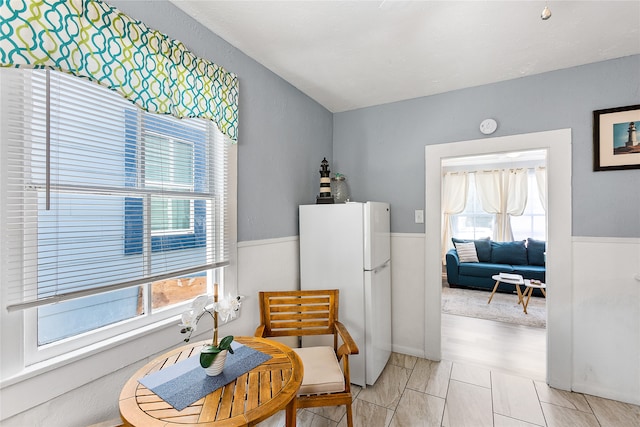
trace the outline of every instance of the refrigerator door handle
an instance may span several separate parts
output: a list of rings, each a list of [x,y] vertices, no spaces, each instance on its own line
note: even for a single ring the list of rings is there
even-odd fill
[[[377,267],[372,270],[373,273],[376,274],[389,266],[390,262],[390,260],[387,260],[385,263]]]

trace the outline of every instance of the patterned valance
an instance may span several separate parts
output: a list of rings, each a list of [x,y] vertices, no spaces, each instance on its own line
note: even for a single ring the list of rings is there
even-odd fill
[[[224,134],[237,142],[238,112],[238,80],[236,75],[213,63],[197,57],[180,42],[152,29],[99,0],[0,0],[0,66],[8,67],[50,68],[93,80],[117,92],[145,110],[183,118],[198,117],[213,120]]]

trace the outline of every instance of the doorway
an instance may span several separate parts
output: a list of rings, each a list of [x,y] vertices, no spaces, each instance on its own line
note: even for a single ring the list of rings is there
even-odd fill
[[[491,293],[495,281],[486,276],[470,282],[470,277],[458,278],[457,264],[449,254],[445,259],[443,254],[454,248],[452,239],[464,240],[489,239],[496,241],[526,242],[530,238],[536,242],[547,241],[546,224],[546,150],[528,150],[449,158],[441,160],[441,172],[443,177],[442,210],[457,209],[442,221],[443,247],[441,352],[444,359],[477,365],[543,381],[546,377],[546,299],[541,296],[530,298],[526,313],[517,300],[513,286],[508,288],[514,293]],[[514,211],[520,211],[520,215],[507,215],[508,224],[497,220],[497,214],[486,212],[477,175],[492,176],[491,183],[511,177],[510,188],[517,189],[516,193],[484,184],[485,200],[495,209],[502,199],[512,197],[510,202],[502,201]],[[533,267],[535,275],[539,275],[538,267]],[[493,192],[505,191],[500,197]],[[447,267],[452,275],[451,279],[447,274]],[[534,276],[523,276],[527,278],[542,278]],[[491,303],[486,302],[491,294]],[[478,251],[486,256],[485,251]],[[528,264],[526,257],[523,264]]]
[[[553,387],[570,390],[572,366],[571,359],[572,313],[571,306],[572,284],[571,266],[563,264],[562,260],[571,259],[571,129],[550,131],[431,145],[425,147],[425,309],[425,357],[434,360],[441,360],[441,330],[442,324],[440,304],[441,298],[441,161],[446,158],[480,155],[510,151],[522,151],[539,149],[547,151],[548,212],[547,271],[547,347],[547,383]]]

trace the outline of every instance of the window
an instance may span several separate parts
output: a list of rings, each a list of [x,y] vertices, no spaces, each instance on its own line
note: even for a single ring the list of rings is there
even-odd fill
[[[192,191],[194,190],[193,179],[193,169],[194,143],[173,138],[159,134],[145,132],[146,157],[145,168],[145,186],[149,188],[162,188],[162,184],[166,183],[170,189]],[[151,233],[165,232],[184,234],[193,233],[193,205],[189,199],[175,199],[164,197],[156,197],[151,199]]]
[[[199,160],[207,157],[207,145],[208,139],[206,129],[193,128],[177,121],[168,126],[167,118],[155,116],[131,109],[125,112],[125,168],[127,175],[127,187],[140,186],[148,190],[155,190],[163,192],[149,197],[151,215],[149,222],[153,252],[202,247],[206,244],[205,228],[206,208],[204,201],[180,197],[184,194],[203,191],[207,173],[206,162]],[[142,254],[144,238],[144,199],[139,197],[130,197],[125,200],[125,254]],[[139,160],[143,154],[144,161]],[[168,196],[171,192],[176,196]]]
[[[474,173],[469,173],[468,177],[469,181],[467,203],[463,212],[452,216],[453,236],[464,239],[480,239],[494,236],[495,216],[484,211],[477,193]],[[521,216],[510,216],[511,226],[514,240],[525,240],[530,237],[535,239],[546,240],[546,214],[540,200],[534,170],[530,169],[528,173],[528,196],[525,210]]]
[[[204,292],[216,281],[224,287],[225,271],[230,262],[229,246],[236,233],[230,229],[229,212],[235,211],[229,200],[230,169],[228,165],[229,144],[211,121],[197,119],[178,120],[172,117],[143,112],[117,94],[89,81],[54,71],[1,69],[0,88],[2,95],[0,131],[3,158],[0,180],[5,207],[2,234],[3,265],[9,266],[2,278],[4,308],[25,310],[26,362],[30,363],[176,315],[181,311],[181,304]]]
[[[472,239],[491,238],[493,235],[493,230],[495,223],[495,216],[484,211],[477,193],[474,173],[468,173],[468,180],[467,202],[464,210],[460,214],[452,215],[452,231],[454,237],[464,239]]]
[[[524,211],[521,216],[510,216],[511,224],[514,240],[525,240],[529,238],[540,240],[546,240],[546,213],[540,200],[534,169],[528,170],[528,194],[527,203]]]

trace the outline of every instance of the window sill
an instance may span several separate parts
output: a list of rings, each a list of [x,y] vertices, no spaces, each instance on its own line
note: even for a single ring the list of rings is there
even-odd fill
[[[100,342],[93,344],[81,349],[72,351],[60,356],[54,357],[45,361],[39,362],[26,367],[20,372],[8,378],[3,378],[0,384],[0,389],[28,379],[62,367],[126,344],[135,340],[140,339],[148,334],[160,331],[165,329],[169,326],[175,326],[177,321],[179,321],[179,316],[172,317],[137,329]]]
[[[98,379],[127,368],[133,372],[137,369],[136,364],[148,361],[172,348],[182,345],[184,337],[177,326],[181,316],[174,316],[169,318],[84,348],[27,367],[17,374],[2,379],[0,386],[2,397],[0,401],[0,421],[28,410]],[[203,323],[199,334],[192,337],[193,341],[209,338],[212,323]],[[239,312],[237,317],[219,326],[223,329],[241,316]]]
[[[158,353],[181,344],[182,337],[177,331],[178,316],[169,318],[84,348],[26,367],[15,375],[2,379],[0,386],[2,397],[0,411],[4,419],[25,411],[107,375],[143,360],[148,360]]]

